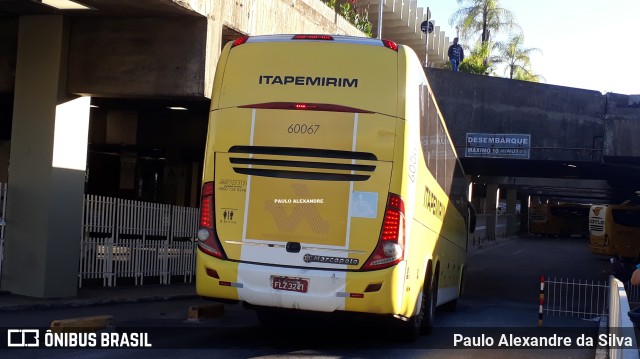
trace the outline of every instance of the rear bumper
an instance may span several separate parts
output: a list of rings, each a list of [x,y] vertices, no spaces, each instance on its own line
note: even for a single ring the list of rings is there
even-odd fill
[[[412,302],[405,294],[404,283],[405,262],[383,270],[364,272],[349,272],[342,270],[325,270],[298,268],[290,268],[235,262],[217,259],[198,250],[196,262],[196,293],[203,297],[230,300],[239,300],[252,305],[326,312],[343,311],[410,316],[414,306],[405,303],[415,303],[415,297]],[[274,289],[271,283],[272,276],[282,276],[307,280],[308,284],[306,293]],[[205,269],[215,270],[219,278],[212,277]]]

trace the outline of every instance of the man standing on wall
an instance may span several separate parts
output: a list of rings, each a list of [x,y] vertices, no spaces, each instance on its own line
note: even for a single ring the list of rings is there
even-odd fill
[[[458,43],[458,37],[454,37],[453,44],[449,47],[448,52],[448,56],[451,63],[453,71],[458,72],[460,63],[464,60],[464,52],[462,47]]]

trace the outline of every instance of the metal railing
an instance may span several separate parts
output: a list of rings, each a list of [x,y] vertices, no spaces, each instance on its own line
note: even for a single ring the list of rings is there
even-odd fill
[[[142,284],[147,277],[158,277],[161,284],[168,284],[178,275],[184,282],[191,282],[195,274],[195,246],[192,239],[197,235],[198,208],[175,206],[91,195],[85,195],[83,215],[83,228],[80,253],[80,264],[78,278],[80,288],[86,279],[102,279],[102,286],[115,286],[118,278],[132,278],[135,285]]]
[[[544,282],[544,300],[543,311],[545,315],[562,315],[576,317],[586,319],[590,319],[608,315],[607,311],[609,288],[609,283],[606,281],[599,281],[562,278],[548,277]]]
[[[624,283],[610,275],[608,281],[579,280],[566,278],[551,278],[546,280],[542,276],[541,287],[544,295],[540,298],[544,301],[542,306],[544,314],[570,316],[585,319],[593,319],[598,317],[607,319],[607,335],[619,338],[632,338],[633,347],[611,346],[602,348],[608,352],[608,359],[639,359],[634,326],[628,315],[630,309],[628,291],[637,297],[640,291],[639,287],[626,283],[626,291]]]
[[[610,284],[609,299],[610,307],[609,307],[608,330],[608,334],[620,337],[633,337],[633,347],[629,348],[609,347],[609,359],[638,359],[639,357],[635,335],[634,326],[628,315],[630,308],[629,302],[625,288],[622,282],[610,275],[609,280]],[[627,289],[632,287],[628,282]]]

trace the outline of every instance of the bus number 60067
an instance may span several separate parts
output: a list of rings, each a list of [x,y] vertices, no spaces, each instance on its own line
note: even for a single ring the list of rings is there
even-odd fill
[[[299,134],[297,133],[306,134],[315,134],[318,130],[320,126],[316,124],[312,125],[302,124],[291,124],[288,128],[288,133],[294,133]]]

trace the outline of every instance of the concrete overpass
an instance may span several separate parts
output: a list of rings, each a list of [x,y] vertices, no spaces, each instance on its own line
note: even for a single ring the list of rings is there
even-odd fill
[[[517,188],[519,192],[550,199],[590,203],[614,203],[626,200],[640,201],[640,140],[637,135],[640,131],[640,96],[609,93],[605,94],[595,91],[462,73],[430,68],[427,75],[466,172],[476,183],[493,183],[505,188]],[[499,135],[492,137],[530,140],[528,145],[522,146],[522,153],[485,154],[481,152],[496,149],[502,146],[477,142],[486,138],[484,134]]]

